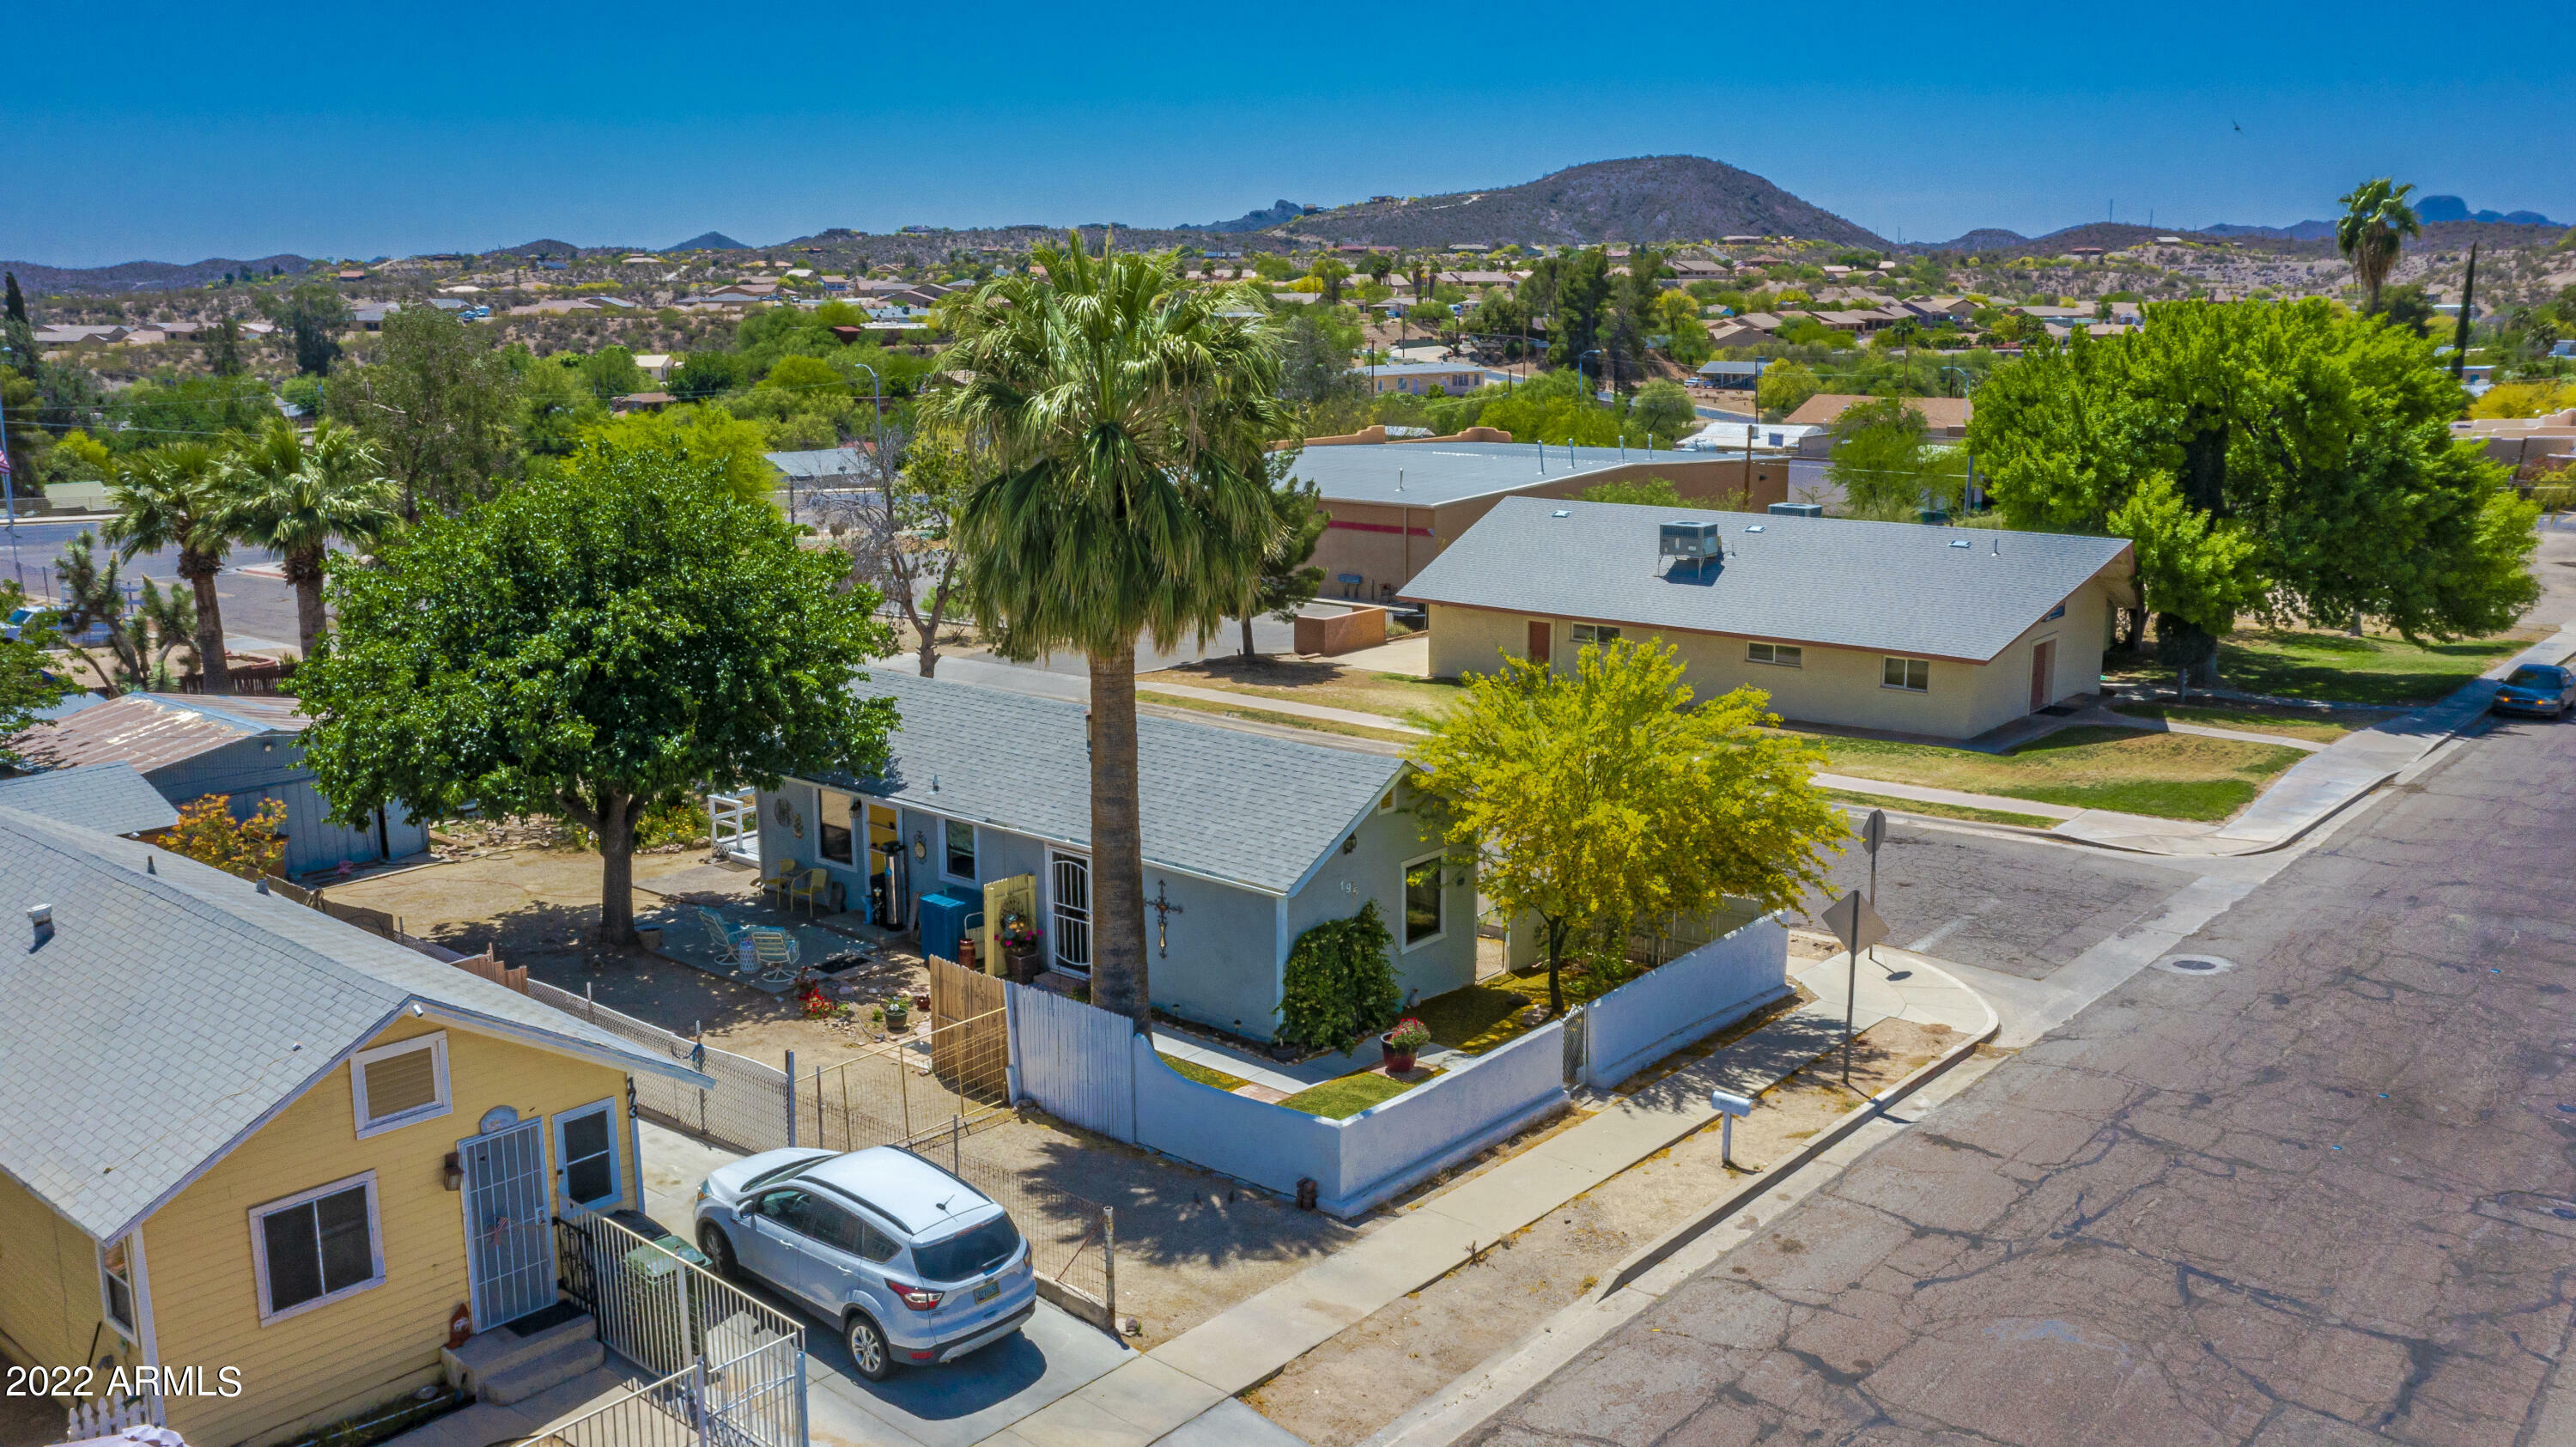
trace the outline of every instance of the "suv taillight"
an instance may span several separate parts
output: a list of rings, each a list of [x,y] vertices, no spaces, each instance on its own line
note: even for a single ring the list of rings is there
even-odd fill
[[[925,1312],[934,1310],[944,1298],[944,1292],[919,1286],[895,1284],[897,1294],[907,1307],[913,1310]]]

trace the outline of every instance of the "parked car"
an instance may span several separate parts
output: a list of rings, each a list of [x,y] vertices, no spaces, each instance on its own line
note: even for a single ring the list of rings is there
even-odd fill
[[[694,1214],[697,1244],[720,1274],[755,1278],[838,1324],[860,1375],[881,1381],[897,1366],[948,1362],[1019,1331],[1035,1312],[1036,1282],[1029,1247],[1004,1209],[956,1175],[893,1146],[844,1153],[802,1147],[765,1152],[717,1170],[699,1188]]]
[[[2561,717],[2576,707],[2576,673],[2559,666],[2527,664],[2516,668],[2500,686],[2491,706],[2496,712]]]
[[[27,604],[13,609],[0,629],[0,637],[13,642],[20,641],[24,632],[32,625],[54,630],[55,642],[87,647],[101,646],[109,640],[112,625],[104,619],[92,619],[81,631],[77,638],[64,637],[61,632],[63,615],[60,611]]]

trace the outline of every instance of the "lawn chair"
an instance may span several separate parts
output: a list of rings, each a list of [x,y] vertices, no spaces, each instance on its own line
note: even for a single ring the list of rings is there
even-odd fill
[[[712,941],[720,959],[733,961],[735,973],[743,973],[742,951],[744,932],[730,925],[716,912],[703,906],[695,906],[694,912]]]
[[[820,904],[828,893],[830,882],[828,871],[818,867],[804,872],[801,877],[791,879],[784,884],[782,909],[791,907],[794,902],[801,900],[807,903],[810,917],[818,913]]]
[[[785,904],[785,892],[799,871],[799,861],[790,857],[779,860],[773,870],[763,873],[758,882],[758,892],[765,901],[774,890],[780,894],[782,909]]]
[[[754,925],[748,931],[748,939],[759,982],[767,984],[786,984],[795,978],[801,953],[800,941],[786,930]]]

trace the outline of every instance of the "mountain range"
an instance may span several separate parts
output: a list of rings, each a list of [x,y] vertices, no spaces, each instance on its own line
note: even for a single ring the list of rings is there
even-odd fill
[[[1823,240],[1885,250],[1892,244],[1853,222],[1815,206],[1752,173],[1709,159],[1691,156],[1653,156],[1596,162],[1569,168],[1524,184],[1430,196],[1373,200],[1301,217],[1276,228],[1284,236],[1321,242],[1411,246],[1463,243],[1583,244],[1613,241],[1648,243],[1747,234]]]
[[[1283,198],[1275,202],[1271,207],[1256,209],[1234,220],[1199,225],[1183,222],[1171,229],[1185,231],[1206,231],[1220,233],[1240,233],[1260,231],[1292,221],[1309,212],[1321,209],[1289,201]]]

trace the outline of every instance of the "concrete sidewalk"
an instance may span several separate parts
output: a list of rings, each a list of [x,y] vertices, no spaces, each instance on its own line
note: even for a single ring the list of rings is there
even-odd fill
[[[1278,714],[1421,736],[1428,731],[1392,716],[1251,694],[1158,681],[1153,675],[1140,676],[1136,686],[1139,697],[1159,694]]]
[[[1831,1049],[1840,1040],[1844,962],[1838,958],[1806,973],[1831,976],[1835,991],[1707,1058],[1630,1093],[1609,1097],[1596,1114],[1478,1175],[1411,1206],[1357,1242],[984,1439],[1004,1447],[1144,1447],[1148,1444],[1260,1440],[1243,1433],[1235,1395],[1269,1378],[1297,1357],[1716,1118],[1706,1102],[1711,1089],[1757,1093]],[[1882,949],[1878,963],[1861,961],[1860,1027],[1892,1015],[1948,1025],[1959,1033],[1957,1056],[1994,1032],[1999,1019],[1983,1000],[1925,957]]]

